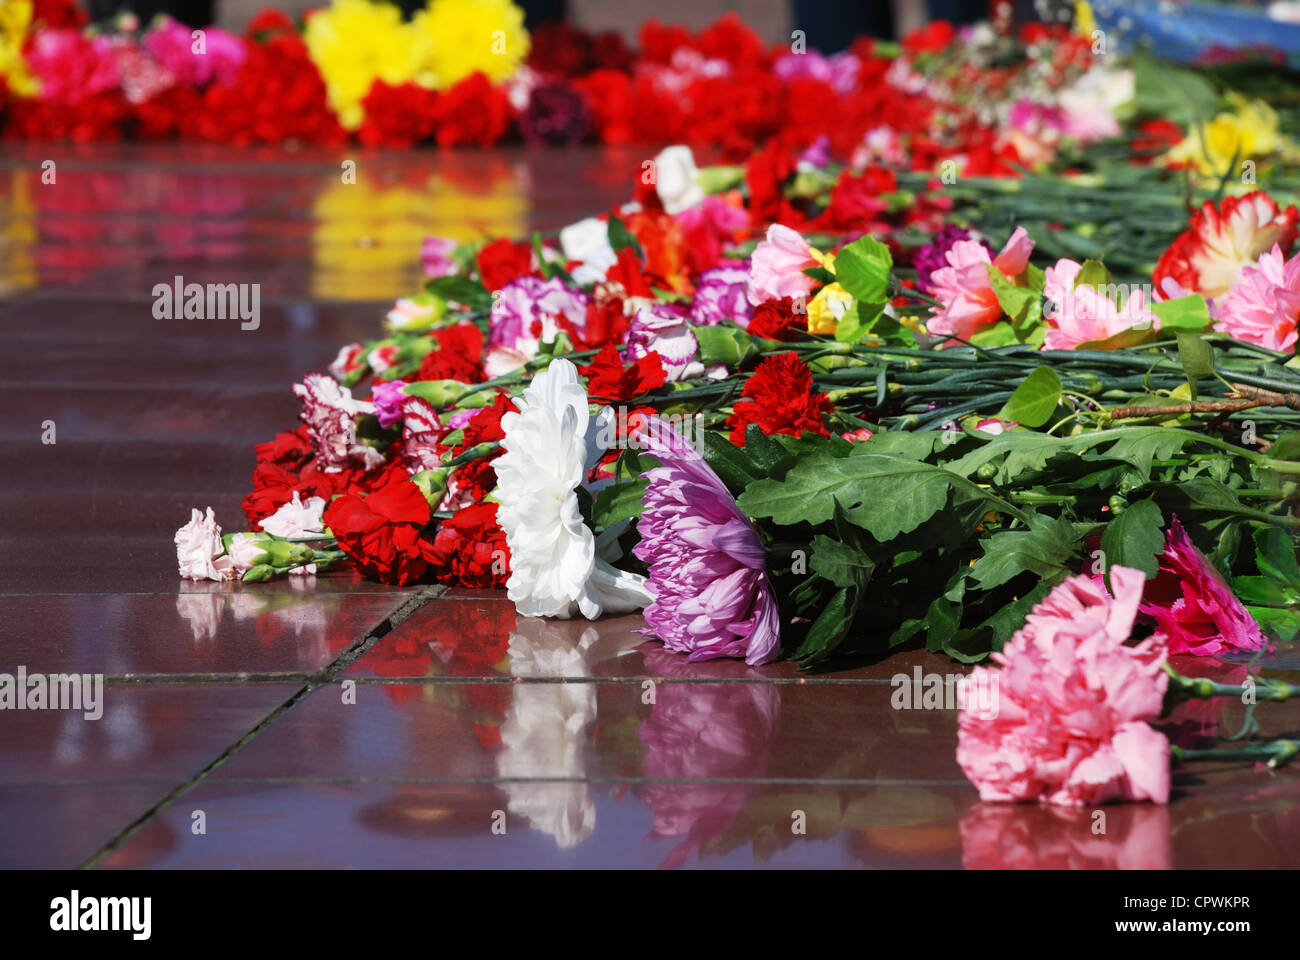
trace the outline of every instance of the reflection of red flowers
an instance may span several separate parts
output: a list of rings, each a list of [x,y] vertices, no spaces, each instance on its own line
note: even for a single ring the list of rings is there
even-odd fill
[[[438,93],[413,83],[391,85],[377,79],[362,102],[364,110],[364,120],[358,131],[358,138],[365,146],[409,147],[432,136],[434,125],[434,108]]]
[[[765,434],[779,433],[799,437],[806,431],[822,436],[830,436],[823,421],[825,415],[833,409],[833,404],[825,394],[815,392],[810,369],[794,352],[771,355],[760,363],[744,387],[743,394],[747,399],[737,403],[727,423],[731,430],[730,437],[733,443],[743,446],[746,427],[751,423],[756,423]]]
[[[505,134],[510,124],[512,109],[507,95],[479,71],[456,83],[437,99],[434,112],[435,138],[439,146],[472,145],[491,146]]]
[[[469,383],[480,383],[483,378],[481,363],[483,347],[483,334],[479,327],[471,323],[462,323],[433,331],[431,337],[439,346],[424,357],[415,380],[434,380],[451,379]]]
[[[486,243],[477,253],[476,260],[483,286],[490,291],[499,290],[511,281],[532,272],[534,251],[531,243],[503,238]]]
[[[497,503],[476,503],[459,510],[439,526],[431,559],[438,580],[473,588],[503,588],[509,576],[509,552],[504,533],[496,521]]]
[[[806,315],[795,314],[793,298],[784,298],[765,301],[757,307],[747,329],[750,335],[771,340],[786,341],[794,339],[799,332],[806,330]]]
[[[579,372],[588,379],[588,392],[591,397],[609,403],[625,402],[648,391],[661,387],[667,378],[659,354],[653,350],[625,368],[616,349],[612,344],[606,344],[589,365],[579,367]]]
[[[430,508],[419,489],[407,479],[396,477],[383,488],[364,498],[350,494],[337,498],[326,507],[323,518],[344,552],[354,561],[363,573],[385,583],[401,585],[420,579],[426,572],[435,556],[433,544],[421,535],[430,518]]]

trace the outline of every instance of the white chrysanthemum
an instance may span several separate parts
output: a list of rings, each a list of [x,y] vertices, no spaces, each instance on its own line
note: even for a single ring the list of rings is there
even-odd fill
[[[571,618],[579,614],[593,620],[603,613],[625,613],[651,601],[642,577],[619,572],[596,556],[595,538],[581,518],[577,492],[587,470],[589,414],[587,394],[572,363],[562,357],[534,377],[516,403],[520,411],[502,416],[504,454],[493,463],[497,476],[498,519],[510,549],[512,573],[507,583],[508,595],[521,615]]]

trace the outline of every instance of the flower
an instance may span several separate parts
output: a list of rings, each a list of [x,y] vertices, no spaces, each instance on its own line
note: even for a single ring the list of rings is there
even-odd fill
[[[984,800],[1022,801],[1039,800],[1062,805],[1088,805],[1123,799],[1167,802],[1170,784],[1168,740],[1146,722],[1160,715],[1168,680],[1164,637],[1157,634],[1136,645],[1127,645],[1142,596],[1144,573],[1120,566],[1110,567],[1114,598],[1086,575],[1068,578],[1032,609],[1024,625],[992,659],[1003,668],[975,667],[967,682],[997,690],[997,709],[967,699],[959,718],[957,760]]]
[[[974,240],[985,247],[991,258],[993,253],[991,246],[971,230],[950,225],[942,228],[933,238],[930,243],[923,245],[916,253],[914,263],[917,275],[917,287],[922,293],[931,294],[935,291],[930,281],[933,273],[947,265],[947,254],[957,242]]]
[[[779,624],[777,603],[765,569],[763,546],[756,531],[712,468],[668,425],[657,418],[647,418],[639,434],[648,453],[663,465],[645,472],[648,483],[637,528],[642,540],[633,551],[649,568],[648,590],[655,600],[644,611],[647,632],[673,650],[689,654],[690,661],[742,656],[750,666],[770,662],[779,654]]]
[[[819,262],[803,237],[794,230],[779,224],[771,224],[767,230],[766,239],[757,245],[752,255],[748,291],[749,302],[755,306],[767,300],[806,297],[815,285],[814,279],[803,272],[807,269],[818,266]]]
[[[1121,308],[1105,292],[1089,284],[1075,284],[1084,265],[1068,259],[1060,259],[1054,267],[1046,268],[1043,292],[1050,304],[1042,313],[1048,328],[1044,338],[1043,347],[1050,350],[1070,350],[1092,341],[1101,341],[1129,329],[1154,330],[1159,328],[1159,321],[1151,311],[1141,288],[1134,288]]]
[[[1207,124],[1193,124],[1184,140],[1165,155],[1166,163],[1189,164],[1206,176],[1221,177],[1231,172],[1232,165],[1254,157],[1273,154],[1282,144],[1277,113],[1263,100],[1248,100],[1238,94],[1231,93],[1227,96],[1234,107],[1234,112],[1221,112]]]
[[[163,15],[155,23],[143,40],[142,45],[177,84],[194,87],[204,86],[211,82],[231,84],[248,56],[244,41],[239,37],[212,25],[204,29],[202,51],[195,50],[195,39],[191,28],[169,16]]]
[[[789,297],[778,300],[768,300],[755,307],[753,316],[746,327],[751,336],[773,340],[782,341],[793,340],[799,331],[806,329],[805,316],[794,312],[794,302]]]
[[[766,434],[779,433],[798,437],[807,431],[823,436],[830,436],[823,419],[833,408],[830,397],[815,391],[810,368],[793,352],[770,355],[759,364],[745,385],[742,394],[746,399],[736,403],[727,424],[731,429],[730,438],[737,445],[744,446],[746,427],[753,422]]]
[[[385,583],[401,586],[423,577],[436,556],[432,543],[422,533],[430,518],[430,507],[418,487],[403,477],[392,479],[383,487],[366,497],[350,494],[336,498],[325,508],[323,519],[333,533],[340,547],[357,565],[362,572]]]
[[[452,275],[457,272],[457,265],[451,256],[458,246],[457,241],[452,238],[429,236],[424,239],[421,248],[421,259],[423,272],[426,277],[435,278]]]
[[[1159,560],[1159,572],[1155,579],[1147,582],[1139,612],[1154,621],[1157,630],[1166,637],[1170,655],[1186,653],[1198,655],[1256,651],[1266,643],[1259,625],[1236,597],[1222,576],[1192,542],[1177,517],[1172,517],[1166,536],[1166,547]]]
[[[440,147],[466,145],[491,146],[505,134],[511,123],[511,107],[507,94],[495,85],[480,71],[466,77],[438,96],[434,108],[434,139]]]
[[[481,73],[493,81],[502,81],[514,74],[527,57],[530,47],[529,35],[524,28],[524,12],[508,0],[430,0],[428,6],[413,17],[411,27],[414,34],[414,55],[421,71],[422,80],[440,90],[450,87],[472,74]]]
[[[619,572],[596,556],[595,538],[580,516],[577,492],[588,467],[589,453],[586,439],[590,421],[587,396],[579,381],[577,369],[569,360],[558,358],[533,378],[517,402],[518,412],[506,412],[501,418],[503,453],[494,463],[497,474],[498,520],[506,536],[512,566],[506,592],[521,615],[569,618],[579,614],[593,620],[605,612],[627,612],[650,601],[641,577]]]
[[[1270,252],[1261,254],[1257,263],[1243,267],[1219,306],[1215,330],[1229,334],[1235,339],[1256,344],[1277,351],[1294,351],[1297,340],[1297,318],[1300,314],[1300,256],[1285,260],[1280,246],[1275,244]]]
[[[326,85],[329,102],[344,128],[354,130],[361,126],[364,115],[362,102],[377,79],[394,86],[415,79],[417,62],[414,53],[415,36],[411,26],[403,22],[401,10],[395,5],[364,0],[332,0],[330,6],[317,11],[307,18],[303,32],[303,40]]]
[[[412,297],[404,297],[396,301],[394,306],[387,314],[385,320],[386,326],[395,331],[416,332],[427,329],[437,322],[445,315],[446,305],[443,300],[428,294],[418,294]]]
[[[430,337],[437,346],[422,359],[416,380],[433,380],[452,379],[467,383],[477,383],[483,379],[481,360],[483,352],[483,333],[476,324],[464,322],[431,331]]]
[[[504,238],[485,243],[476,253],[476,264],[483,286],[489,291],[500,290],[512,281],[532,273],[534,266],[534,250],[532,244],[525,241],[517,242]]]
[[[605,279],[607,271],[619,260],[609,241],[609,226],[607,222],[595,217],[589,217],[563,228],[559,234],[560,245],[566,260],[580,262],[570,273],[579,284],[596,283]]]
[[[578,368],[580,373],[588,379],[588,394],[606,403],[617,403],[624,402],[663,385],[666,375],[659,355],[654,352],[647,353],[625,369],[616,349],[612,344],[606,344],[590,364]]]
[[[407,384],[404,380],[376,381],[372,388],[372,401],[377,419],[382,428],[389,429],[401,420],[403,404],[407,398],[401,389]]]
[[[1295,241],[1300,213],[1293,205],[1282,211],[1267,193],[1255,191],[1240,197],[1226,197],[1219,206],[1207,200],[1189,222],[1189,228],[1176,239],[1160,258],[1153,274],[1153,283],[1160,297],[1175,297],[1187,293],[1201,293],[1215,301],[1227,292],[1244,266],[1257,263],[1259,257],[1277,244],[1285,255]]]
[[[1034,244],[1023,227],[1017,227],[999,254],[992,258],[983,241],[957,240],[943,256],[948,265],[932,272],[929,281],[934,297],[942,304],[941,308],[931,308],[932,315],[926,329],[933,335],[960,337],[967,340],[981,328],[996,323],[1002,316],[1002,311],[988,275],[990,263],[1009,278],[1017,277],[1025,271]]]
[[[231,537],[228,555],[232,565],[232,576],[237,575],[241,576],[253,567],[266,562],[268,558],[264,546],[264,541],[255,534],[242,532],[235,534]]]
[[[704,198],[704,193],[697,180],[699,172],[691,148],[687,146],[677,145],[664,148],[654,159],[655,190],[664,209],[669,215],[675,215],[700,203]]]
[[[754,310],[747,297],[749,266],[745,264],[737,266],[718,266],[705,271],[697,278],[695,292],[691,307],[691,314],[695,323],[702,325],[715,325],[725,320],[731,320],[743,327],[747,326]]]
[[[292,501],[281,506],[270,516],[261,521],[262,530],[275,536],[287,538],[305,538],[310,536],[323,535],[323,525],[322,516],[326,503],[324,498],[317,496],[309,496],[305,502],[301,501],[298,491],[292,493]]]
[[[225,581],[233,576],[233,563],[231,557],[225,555],[221,528],[217,525],[212,508],[207,506],[205,514],[201,514],[198,509],[192,509],[191,521],[176,531],[174,539],[177,551],[179,575],[187,579]]]
[[[427,140],[432,136],[436,122],[435,116],[438,94],[414,83],[390,84],[378,78],[372,84],[361,102],[364,117],[357,131],[358,140],[365,146],[408,147]]]
[[[668,380],[674,382],[698,377],[704,373],[704,366],[697,360],[698,342],[680,309],[668,304],[653,304],[640,309],[629,325],[627,344],[628,356],[637,361],[654,353],[659,356]]]
[[[510,574],[509,562],[510,556],[505,536],[497,522],[498,505],[494,503],[476,503],[464,507],[442,522],[434,539],[432,561],[438,579],[471,588],[503,588]]]
[[[384,456],[373,447],[359,442],[356,433],[356,417],[369,411],[369,405],[355,400],[350,391],[325,374],[313,373],[307,375],[301,384],[295,384],[293,390],[301,402],[300,418],[306,426],[315,451],[326,472],[336,472],[351,466],[371,469],[384,463]]]
[[[553,342],[558,333],[566,326],[579,331],[585,326],[588,297],[579,290],[571,290],[558,276],[546,281],[529,274],[508,282],[494,299],[490,314],[489,353],[485,364],[489,376],[499,376],[534,358],[541,344]]]
[[[530,145],[545,144],[574,145],[585,139],[592,130],[593,118],[585,98],[565,80],[541,83],[531,91],[526,108],[519,117],[520,132],[525,142]]]

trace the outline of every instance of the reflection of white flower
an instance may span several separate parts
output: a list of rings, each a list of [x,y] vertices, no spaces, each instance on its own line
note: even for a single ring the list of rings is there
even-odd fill
[[[498,755],[497,768],[511,813],[526,818],[533,828],[553,836],[560,847],[573,847],[587,838],[594,829],[596,812],[589,785],[585,781],[584,751],[587,732],[596,719],[596,689],[590,683],[525,683],[512,686],[512,704],[500,729],[503,750]],[[517,677],[587,676],[584,654],[598,639],[597,631],[588,627],[575,644],[562,632],[536,620],[521,620],[510,638],[510,672]],[[526,782],[541,779],[564,778],[570,782]]]
[[[690,147],[678,145],[665,148],[654,159],[655,185],[657,193],[667,214],[675,215],[702,202],[704,194],[697,180],[699,171]]]
[[[227,596],[223,594],[182,592],[178,594],[176,602],[177,613],[190,624],[195,643],[204,643],[214,639],[218,631]]]
[[[233,577],[233,564],[231,558],[225,554],[221,528],[216,522],[212,507],[207,507],[206,515],[193,508],[190,522],[178,530],[174,537],[177,552],[179,575],[187,579],[223,581]]]
[[[298,492],[294,490],[291,502],[285,503],[270,516],[261,521],[262,529],[273,536],[289,538],[303,538],[315,535],[323,535],[323,525],[322,516],[326,503],[322,497],[309,497],[305,503],[301,501]]]
[[[494,463],[498,479],[499,521],[510,549],[512,573],[507,583],[508,595],[521,615],[570,618],[580,614],[592,620],[607,612],[628,612],[651,601],[642,577],[620,572],[596,556],[595,538],[582,520],[576,491],[588,470],[588,436],[590,421],[587,395],[571,362],[560,357],[534,377],[517,402],[520,412],[502,416],[504,453]]]
[[[595,283],[604,280],[608,269],[617,262],[617,255],[610,244],[608,235],[609,225],[598,218],[590,217],[563,228],[558,235],[565,259],[581,261],[581,265],[575,268],[571,274],[579,284]]]

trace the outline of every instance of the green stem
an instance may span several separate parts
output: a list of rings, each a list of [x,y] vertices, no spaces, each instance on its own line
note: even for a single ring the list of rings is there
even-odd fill
[[[1172,762],[1177,763],[1208,760],[1212,761],[1237,760],[1266,761],[1268,766],[1273,769],[1283,766],[1300,752],[1300,741],[1280,739],[1261,744],[1223,749],[1210,749],[1190,750],[1175,745],[1170,748]]]

